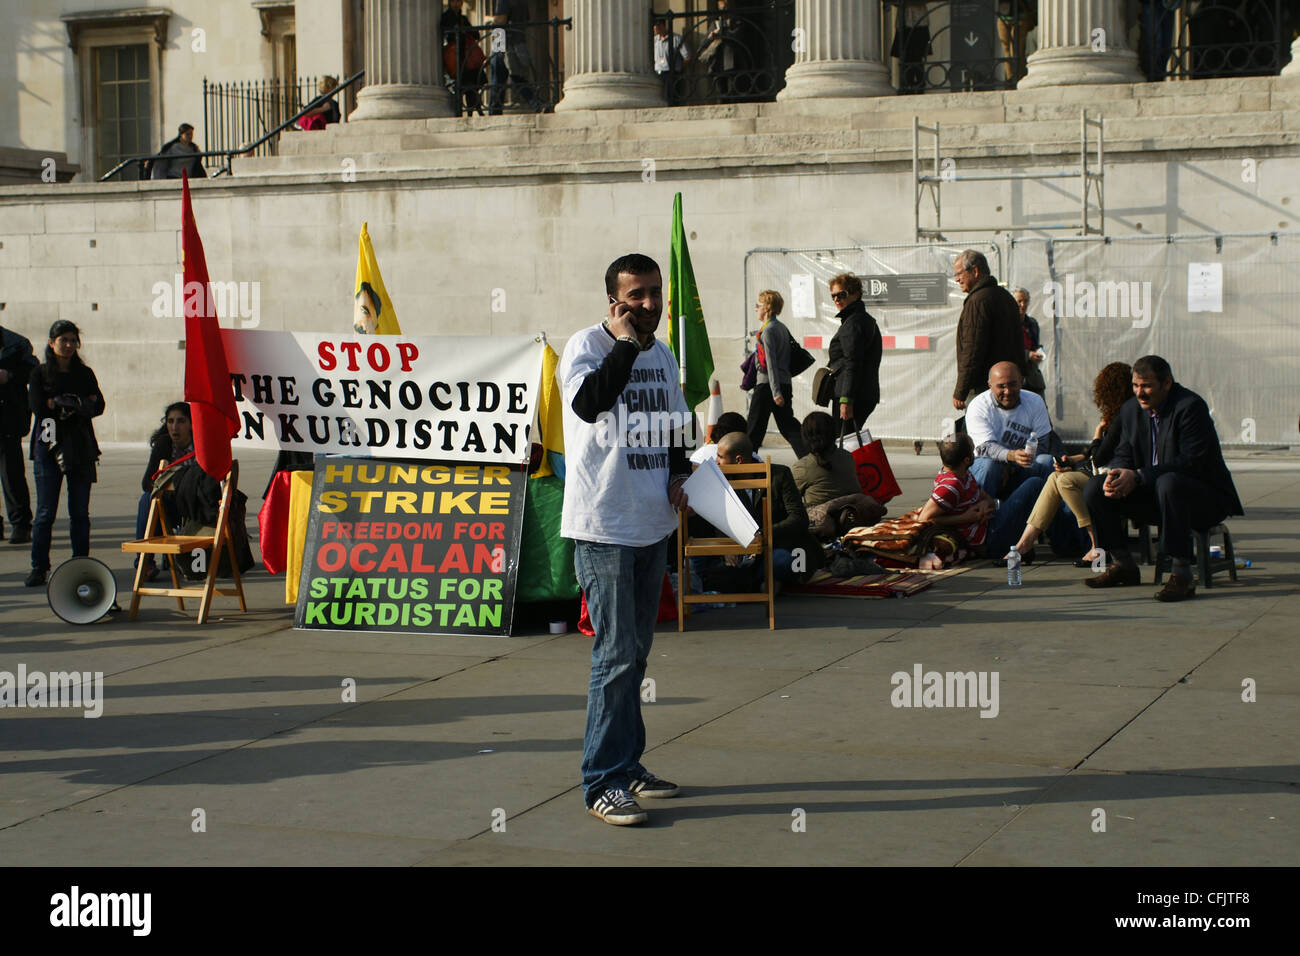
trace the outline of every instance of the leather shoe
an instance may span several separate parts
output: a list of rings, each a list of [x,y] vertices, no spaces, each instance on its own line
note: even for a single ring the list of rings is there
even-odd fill
[[[33,569],[24,582],[25,586],[32,587],[45,586],[47,582],[47,573],[45,570]]]
[[[22,544],[31,542],[31,528],[28,526],[19,527],[15,526],[8,540],[9,544]]]
[[[1171,574],[1162,589],[1156,592],[1154,596],[1157,601],[1166,602],[1176,602],[1195,597],[1195,585],[1190,575],[1175,575]]]
[[[1136,565],[1127,568],[1117,563],[1113,563],[1103,572],[1092,576],[1084,581],[1087,586],[1093,588],[1107,588],[1140,584],[1140,571]]]

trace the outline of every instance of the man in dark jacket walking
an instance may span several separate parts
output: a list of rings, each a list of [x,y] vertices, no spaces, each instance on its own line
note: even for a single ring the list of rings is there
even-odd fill
[[[27,385],[31,372],[39,363],[27,338],[11,330],[0,328],[0,484],[3,488],[5,511],[11,526],[10,543],[18,544],[31,541],[32,512],[21,439],[30,431],[31,417]],[[3,522],[0,520],[0,536],[3,536]]]
[[[973,396],[985,390],[990,369],[1001,361],[1013,362],[1024,377],[1026,367],[1020,309],[1012,295],[991,276],[986,258],[976,250],[965,250],[954,259],[954,278],[967,295],[959,321],[956,336],[957,380],[952,399],[953,407],[961,411]]]
[[[1172,572],[1164,588],[1155,594],[1157,601],[1179,601],[1195,595],[1191,574],[1191,530],[1206,530],[1229,516],[1245,513],[1222,454],[1217,432],[1204,399],[1174,381],[1168,361],[1151,354],[1136,360],[1131,371],[1135,397],[1121,407],[1116,425],[1122,430],[1108,472],[1091,479],[1083,492],[1099,545],[1107,550],[1114,561],[1106,571],[1084,581],[1089,587],[1100,588],[1140,584],[1139,570],[1127,546],[1125,518],[1160,526],[1160,551],[1172,557]]]
[[[838,411],[831,409],[832,416],[837,417],[855,432],[862,427],[880,401],[879,370],[883,352],[882,336],[875,320],[867,311],[862,301],[862,282],[856,275],[846,273],[832,278],[829,284],[832,299],[840,310],[837,315],[842,324],[828,346],[829,367],[834,375],[835,395],[838,401]]]

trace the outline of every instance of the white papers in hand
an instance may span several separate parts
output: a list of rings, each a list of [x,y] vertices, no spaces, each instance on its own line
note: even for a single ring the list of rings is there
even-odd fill
[[[702,464],[707,460],[716,459],[717,453],[717,443],[709,443],[695,450],[690,457],[690,461],[696,465]]]
[[[689,507],[720,531],[743,547],[748,547],[753,541],[758,531],[758,525],[724,475],[715,459],[710,459],[700,465],[682,487],[689,500]]]

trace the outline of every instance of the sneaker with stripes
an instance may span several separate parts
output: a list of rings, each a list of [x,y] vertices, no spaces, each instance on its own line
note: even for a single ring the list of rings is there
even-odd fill
[[[628,792],[635,797],[656,798],[668,798],[677,796],[680,791],[678,785],[662,779],[642,768],[631,776]]]
[[[601,793],[589,809],[589,813],[613,825],[632,825],[647,822],[648,816],[631,797],[627,791],[621,788],[609,787]]]

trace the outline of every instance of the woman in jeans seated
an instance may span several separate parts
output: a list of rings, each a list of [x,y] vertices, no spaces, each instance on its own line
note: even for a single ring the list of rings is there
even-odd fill
[[[1091,541],[1091,548],[1075,565],[1085,568],[1101,554],[1083,496],[1083,490],[1091,476],[1088,472],[1074,470],[1074,466],[1090,459],[1094,469],[1106,466],[1115,450],[1121,433],[1117,418],[1120,407],[1132,396],[1131,366],[1121,362],[1113,362],[1104,367],[1094,381],[1093,400],[1102,416],[1092,442],[1086,454],[1065,457],[1057,463],[1055,472],[1049,476],[1029,517],[1027,525],[1017,546],[1022,555],[1032,548],[1043,528],[1049,527],[1063,500],[1076,517],[1079,527],[1087,532]]]
[[[193,452],[192,425],[189,406],[184,402],[175,402],[167,406],[161,425],[150,438],[150,456],[143,475],[141,484],[143,493],[139,501],[137,514],[136,537],[141,540],[145,535],[154,477],[164,462],[173,462],[185,455]],[[155,581],[159,574],[152,555],[145,554],[144,580],[150,582]],[[169,514],[175,520],[174,511]]]

